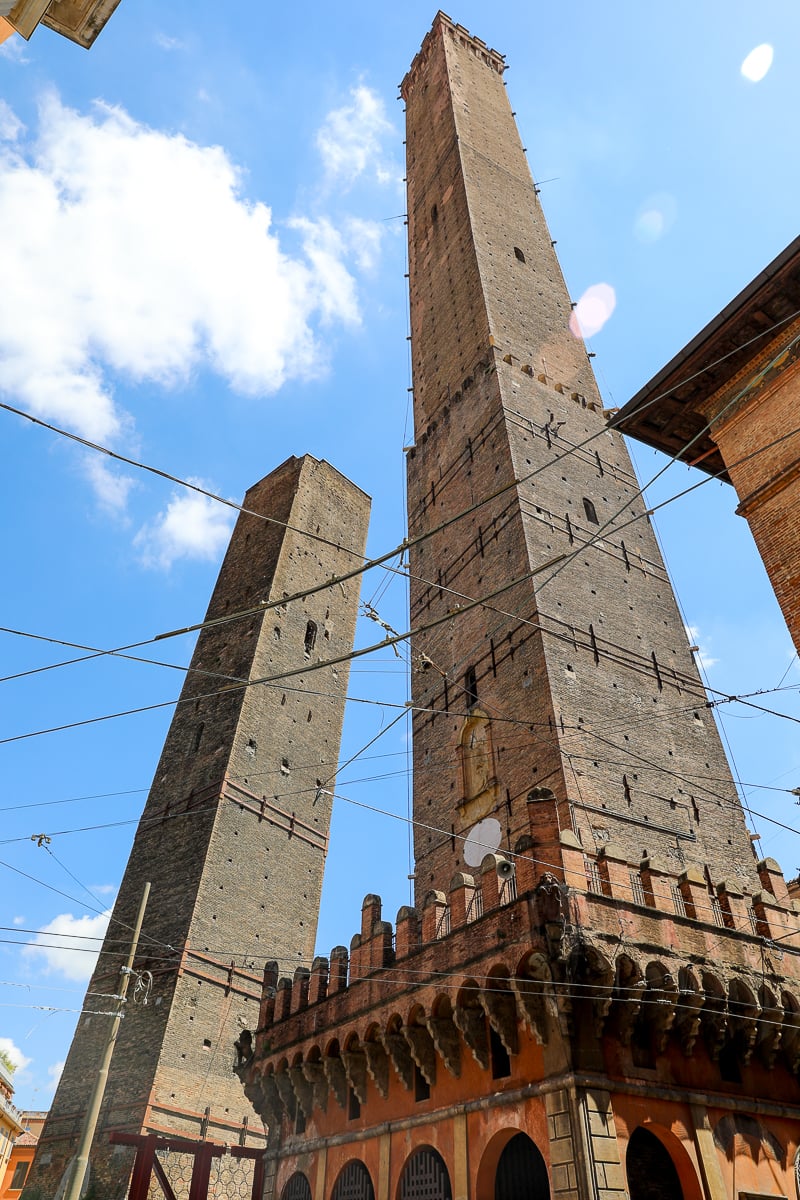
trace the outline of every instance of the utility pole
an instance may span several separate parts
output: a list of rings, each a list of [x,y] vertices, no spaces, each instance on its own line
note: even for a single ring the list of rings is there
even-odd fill
[[[80,1200],[88,1163],[90,1151],[107,1082],[109,1069],[119,1028],[122,1018],[124,1005],[151,885],[148,881],[144,886],[127,961],[121,969],[118,990],[117,1012],[112,1019],[88,1106],[80,1141],[74,1162],[71,1178],[65,1191],[64,1200]]]

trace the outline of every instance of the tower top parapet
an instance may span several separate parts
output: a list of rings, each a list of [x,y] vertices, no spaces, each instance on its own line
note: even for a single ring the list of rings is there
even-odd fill
[[[505,56],[487,45],[482,39],[474,36],[463,26],[454,22],[447,14],[439,9],[432,25],[400,86],[401,97],[405,100],[417,81],[420,70],[428,58],[433,40],[437,35],[447,33],[471,49],[475,56],[500,75],[506,70]]]

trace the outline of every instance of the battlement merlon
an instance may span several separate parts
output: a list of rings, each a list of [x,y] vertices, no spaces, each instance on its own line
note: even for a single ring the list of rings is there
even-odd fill
[[[421,68],[427,60],[433,40],[436,36],[448,33],[453,37],[459,39],[462,44],[471,48],[476,56],[491,69],[502,75],[506,69],[505,56],[494,49],[488,47],[484,41],[470,34],[466,28],[456,23],[443,11],[439,9],[432,25],[400,86],[400,93],[404,102],[415,85]]]

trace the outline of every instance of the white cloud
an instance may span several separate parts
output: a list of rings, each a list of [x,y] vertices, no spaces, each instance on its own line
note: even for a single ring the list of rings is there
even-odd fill
[[[342,188],[350,187],[361,175],[370,175],[381,184],[398,181],[401,173],[398,167],[386,155],[383,143],[388,136],[395,137],[395,131],[386,114],[383,102],[379,95],[363,84],[359,84],[350,91],[352,102],[328,113],[317,135],[317,145],[322,157],[328,182]]]
[[[0,98],[0,139],[10,142],[16,141],[19,136],[25,132],[25,127],[6,101]]]
[[[13,919],[13,926],[21,926],[25,925],[25,920],[24,916],[15,916]]]
[[[21,65],[27,64],[30,60],[25,55],[25,42],[19,35],[15,34],[0,44],[0,58],[6,59]]]
[[[145,565],[167,569],[178,559],[185,558],[216,561],[229,538],[233,519],[230,510],[207,497],[196,493],[182,491],[174,493],[165,510],[137,533],[134,542]],[[200,480],[194,479],[189,481],[203,486]]]
[[[100,505],[110,512],[123,513],[126,507],[129,494],[135,482],[132,478],[120,474],[109,466],[102,458],[89,452],[85,457],[84,468],[87,476],[91,483]]]
[[[611,316],[616,306],[616,294],[612,286],[603,282],[591,286],[584,291],[571,314],[569,324],[570,329],[575,337],[588,338],[599,332]]]
[[[704,670],[708,670],[717,664],[720,660],[710,655],[707,644],[701,638],[699,627],[692,625],[687,625],[685,628],[686,634],[694,653],[695,661],[699,669]]]
[[[110,916],[110,910],[96,916],[75,917],[70,913],[60,914],[42,928],[33,941],[22,949],[23,954],[34,962],[41,964],[44,972],[59,974],[70,980],[85,981],[90,977],[96,963],[102,938],[105,934]]]
[[[186,50],[186,44],[182,39],[157,31],[154,35],[153,39],[156,45],[161,49],[167,51]]]
[[[139,124],[123,111],[97,103],[90,115],[80,115],[51,94],[42,103],[37,134],[0,147],[0,226],[16,231],[3,248],[3,286],[0,290],[0,387],[34,412],[102,443],[131,437],[132,420],[114,401],[114,376],[166,386],[187,380],[197,368],[210,368],[238,392],[262,397],[294,378],[312,378],[326,367],[326,353],[313,328],[319,321],[353,323],[358,319],[357,285],[344,260],[354,249],[328,222],[303,223],[303,253],[284,252],[266,204],[243,197],[241,174],[221,147],[207,146]],[[358,89],[353,121],[366,131],[366,164],[385,121],[367,89]],[[105,505],[121,507],[129,483],[96,468],[91,476]],[[352,172],[353,152],[331,150],[337,171]],[[344,137],[350,127],[342,114],[332,125]]]
[[[740,69],[742,76],[752,82],[759,82],[766,76],[772,65],[774,54],[773,48],[768,42],[754,48],[745,58],[741,65]]]
[[[48,1079],[47,1090],[54,1091],[58,1085],[66,1062],[62,1060],[55,1063],[48,1067]]]
[[[354,258],[359,271],[368,272],[375,270],[380,254],[382,241],[387,232],[387,226],[382,223],[353,217],[347,219],[344,224],[344,234],[347,246]],[[395,225],[395,232],[400,232]]]
[[[17,1070],[23,1070],[32,1060],[24,1055],[20,1048],[9,1038],[4,1036],[0,1038],[0,1051],[7,1055],[9,1059]]]

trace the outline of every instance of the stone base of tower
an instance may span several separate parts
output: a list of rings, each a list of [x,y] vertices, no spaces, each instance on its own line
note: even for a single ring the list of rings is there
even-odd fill
[[[382,919],[379,897],[368,896],[349,952],[342,946],[290,980],[267,976],[254,1061],[238,1069],[253,1107],[270,1127],[270,1196],[277,1200],[342,1200],[353,1195],[404,1200],[433,1196],[462,1200],[508,1200],[529,1195],[552,1200],[621,1200],[632,1193],[672,1200],[794,1194],[794,1162],[800,1140],[800,920],[773,860],[758,864],[763,890],[750,896],[711,892],[693,872],[671,875],[665,864],[628,862],[609,845],[598,857],[585,856],[571,833],[563,834],[560,866],[543,873],[534,851],[516,857],[516,877],[502,882],[503,861],[488,855],[478,878],[457,874],[449,891],[430,891],[422,911],[401,908],[394,928]]]

